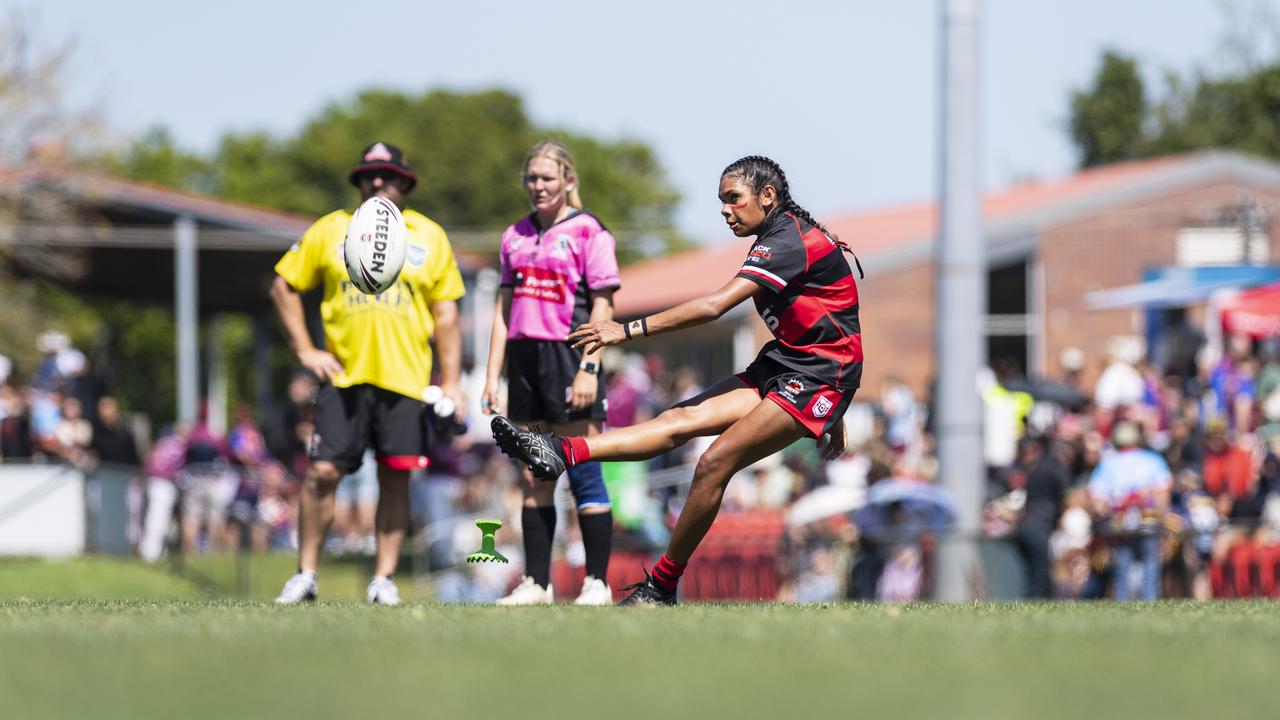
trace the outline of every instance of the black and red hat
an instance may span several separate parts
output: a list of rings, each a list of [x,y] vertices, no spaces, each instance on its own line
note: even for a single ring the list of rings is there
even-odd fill
[[[388,170],[404,177],[409,182],[404,192],[408,193],[416,186],[417,177],[404,159],[402,151],[397,147],[388,143],[376,142],[363,149],[359,163],[349,172],[348,180],[354,187],[359,185],[358,176],[363,173],[375,170]]]

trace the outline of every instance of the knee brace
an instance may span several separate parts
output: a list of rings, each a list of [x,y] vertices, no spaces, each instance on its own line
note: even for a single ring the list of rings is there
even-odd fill
[[[608,493],[604,482],[600,462],[587,462],[570,468],[567,472],[571,489],[578,509],[590,507],[607,507],[611,505]]]

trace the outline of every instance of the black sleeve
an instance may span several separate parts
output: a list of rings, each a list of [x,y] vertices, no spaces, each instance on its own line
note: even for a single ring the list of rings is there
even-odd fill
[[[780,232],[767,235],[754,243],[736,277],[741,277],[752,281],[776,292],[783,289],[807,269],[807,254],[802,240],[797,234],[790,232]]]

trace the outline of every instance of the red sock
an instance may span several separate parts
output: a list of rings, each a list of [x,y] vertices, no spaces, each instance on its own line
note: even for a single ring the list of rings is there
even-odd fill
[[[590,457],[590,453],[584,436],[565,436],[560,440],[565,458],[569,467],[572,467],[588,461]]]
[[[655,566],[651,575],[655,583],[667,590],[674,591],[688,563],[677,563],[671,560],[664,554]]]

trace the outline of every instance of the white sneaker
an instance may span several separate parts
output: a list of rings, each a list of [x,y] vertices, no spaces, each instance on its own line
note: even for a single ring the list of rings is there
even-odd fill
[[[584,580],[580,594],[574,602],[575,605],[601,606],[614,604],[612,590],[604,581],[588,575]]]
[[[374,577],[368,585],[367,596],[368,603],[391,606],[400,605],[400,600],[397,586],[390,577]]]
[[[553,589],[550,584],[544,589],[536,583],[532,577],[524,576],[522,582],[507,596],[497,600],[495,604],[508,606],[519,605],[545,605],[554,603]]]
[[[286,583],[280,596],[275,599],[274,603],[284,605],[315,601],[317,597],[318,587],[315,573],[309,572],[299,572],[290,578]]]

